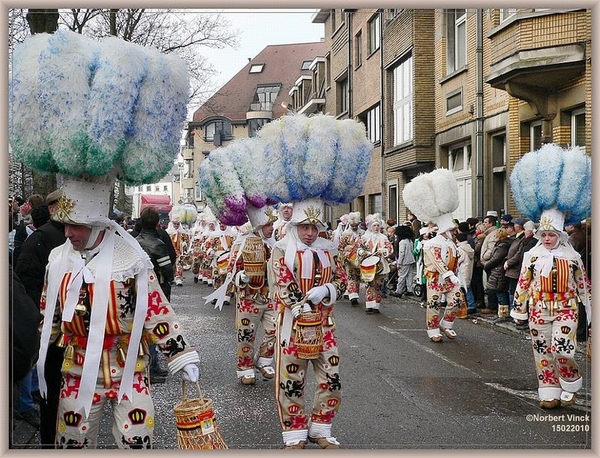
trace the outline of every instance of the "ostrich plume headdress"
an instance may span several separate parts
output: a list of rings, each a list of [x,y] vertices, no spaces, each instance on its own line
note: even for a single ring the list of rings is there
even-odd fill
[[[452,213],[459,207],[458,186],[456,180],[453,174],[450,170],[443,168],[438,168],[431,172],[425,174],[421,174],[416,177],[404,187],[402,194],[404,202],[410,211],[421,221],[434,221],[438,226],[439,231],[443,232],[454,226],[452,219]]]
[[[246,208],[248,204],[258,208],[278,202],[299,202],[314,198],[318,199],[329,205],[336,205],[350,202],[361,194],[368,170],[373,146],[366,136],[364,124],[351,120],[338,120],[328,115],[316,115],[309,117],[302,115],[287,115],[264,126],[254,138],[237,140],[225,147],[215,150],[204,160],[199,169],[200,184],[207,197],[207,201],[221,220],[227,224],[238,225],[246,221]]]
[[[93,181],[103,176],[116,177],[130,185],[156,182],[169,171],[179,150],[179,140],[186,115],[189,96],[189,77],[185,63],[177,57],[111,37],[96,41],[70,31],[60,30],[52,34],[36,34],[15,47],[10,85],[10,142],[16,158],[35,170],[60,174],[85,181]]]
[[[564,214],[564,224],[568,224],[582,221],[590,215],[591,209],[592,183],[591,158],[579,147],[565,149],[555,144],[545,144],[540,149],[526,153],[515,165],[510,177],[510,184],[514,202],[519,212],[534,221],[539,221],[545,211],[558,210]],[[556,227],[561,232],[564,227]]]

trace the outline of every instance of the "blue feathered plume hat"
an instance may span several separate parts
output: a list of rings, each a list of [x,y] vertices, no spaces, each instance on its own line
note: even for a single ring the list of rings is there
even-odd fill
[[[439,168],[427,173],[420,174],[405,185],[402,194],[405,205],[419,220],[425,222],[432,221],[438,226],[438,232],[442,233],[451,229],[457,227],[453,219],[453,213],[459,206],[458,186],[454,175],[450,170],[443,168]]]
[[[9,90],[9,140],[16,159],[37,171],[57,174],[57,179],[64,192],[56,218],[72,223],[104,223],[108,218],[108,202],[110,190],[116,178],[131,186],[156,182],[168,173],[179,151],[179,142],[186,115],[189,96],[189,76],[185,63],[178,57],[130,43],[116,37],[108,37],[97,41],[67,30],[60,30],[52,34],[41,33],[29,37],[22,43],[15,46]]]
[[[326,228],[323,219],[325,205],[337,205],[351,202],[361,194],[369,167],[373,145],[367,138],[364,124],[353,120],[337,120],[333,116],[320,114],[308,117],[304,115],[295,114],[281,117],[264,126],[254,138],[237,140],[224,147],[213,150],[199,167],[199,182],[210,206],[221,221],[230,225],[240,225],[247,221],[247,212],[250,207],[260,208],[277,203],[293,203],[294,212],[291,223],[296,224],[307,221]]]
[[[538,238],[542,231],[554,231],[560,234],[561,240],[567,240],[567,235],[564,230],[564,226],[587,219],[591,213],[592,180],[591,167],[591,158],[580,147],[566,148],[551,143],[543,145],[540,149],[526,153],[515,165],[510,177],[510,185],[516,207],[523,215],[534,221],[539,221],[539,226],[536,234]]]

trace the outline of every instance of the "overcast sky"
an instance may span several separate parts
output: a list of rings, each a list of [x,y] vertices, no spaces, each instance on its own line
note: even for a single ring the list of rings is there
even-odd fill
[[[248,63],[248,58],[253,58],[263,50],[268,45],[312,42],[321,40],[324,35],[324,24],[320,23],[314,24],[310,21],[317,10],[313,8],[304,10],[300,9],[230,9],[221,10],[231,24],[231,29],[240,31],[239,39],[240,47],[236,50],[230,48],[219,50],[203,49],[202,53],[206,56],[220,73],[215,79],[216,87],[220,88],[227,82]]]

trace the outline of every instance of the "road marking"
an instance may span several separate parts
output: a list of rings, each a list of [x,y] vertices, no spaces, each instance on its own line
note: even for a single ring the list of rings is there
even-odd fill
[[[437,357],[457,368],[464,370],[474,375],[478,378],[482,376],[467,367],[453,361],[442,354],[412,339],[407,337],[396,330],[389,328],[385,326],[378,326],[383,330],[391,334],[397,335],[404,340],[409,342],[420,349]],[[423,331],[423,329],[420,330]]]

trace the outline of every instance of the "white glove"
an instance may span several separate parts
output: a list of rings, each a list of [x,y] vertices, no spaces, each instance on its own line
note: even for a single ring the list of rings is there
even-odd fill
[[[249,277],[248,277],[243,269],[236,274],[238,284],[245,283],[249,283],[250,281]]]
[[[448,277],[448,278],[454,285],[459,286],[461,285],[460,279],[454,274],[453,274]]]
[[[322,286],[317,286],[310,289],[306,294],[306,299],[315,305],[321,303],[323,299],[329,296],[329,289],[324,285],[320,285]]]
[[[291,312],[294,318],[298,318],[299,317],[301,313],[306,313],[311,311],[312,310],[310,305],[306,303],[302,303],[304,304],[297,304],[292,307],[291,308]]]
[[[297,304],[291,307],[291,312],[294,318],[298,318],[300,314],[302,309],[302,305],[301,304]]]
[[[189,364],[185,365],[182,370],[182,376],[184,380],[190,382],[194,383],[198,381],[199,377],[199,368],[195,364]]]

